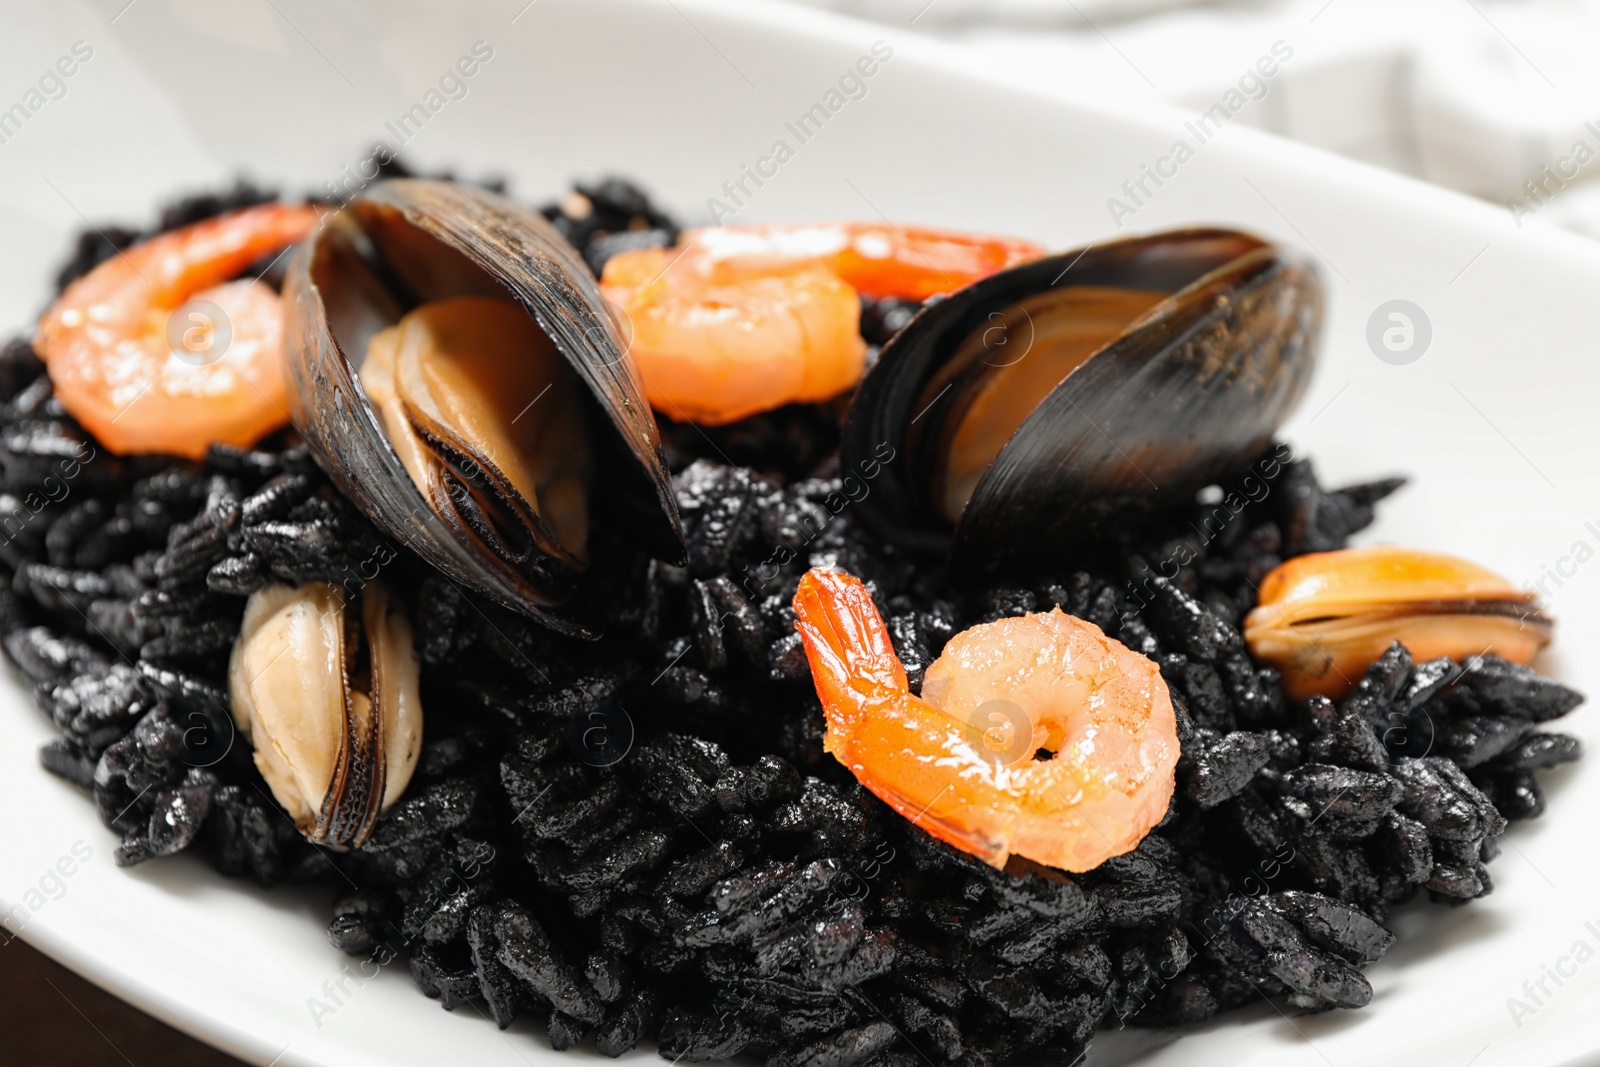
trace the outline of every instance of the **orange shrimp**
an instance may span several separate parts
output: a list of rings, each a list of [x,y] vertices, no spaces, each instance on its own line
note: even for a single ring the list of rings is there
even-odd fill
[[[639,368],[651,406],[672,418],[717,426],[790,403],[823,401],[855,386],[865,367],[865,344],[859,333],[860,304],[855,292],[830,271],[816,265],[799,265],[780,272],[750,273],[700,260],[672,262],[667,251],[652,248],[614,269],[608,262],[601,292],[623,311],[630,336],[629,350]]]
[[[256,279],[233,280],[254,262],[302,239],[316,223],[320,212],[310,205],[267,204],[232,212],[150,238],[105,261],[69,286],[41,319],[35,342],[63,407],[113,453],[163,453],[200,459],[213,442],[247,447],[288,421],[281,299],[270,286]]]
[[[684,232],[679,246],[697,250],[712,261],[751,270],[774,269],[802,261],[824,265],[854,289],[874,297],[922,301],[934,295],[951,292],[998,271],[1045,254],[1045,247],[1017,238],[973,234],[929,227],[866,222],[840,222],[732,227],[707,227]]]
[[[707,228],[685,232],[678,248],[632,250],[608,259],[602,278],[603,295],[621,310],[650,404],[669,417],[716,426],[790,403],[824,401],[855,386],[865,367],[865,345],[859,334],[859,292],[918,300],[955,289],[1044,250],[1026,241],[860,222],[782,226]]]
[[[811,569],[802,579],[793,604],[827,726],[824,746],[872,792],[928,833],[999,868],[1014,854],[1068,871],[1083,872],[1136,847],[1166,812],[1174,787],[1179,747],[1171,696],[1154,663],[1104,635],[1097,626],[1056,610],[977,625],[954,637],[926,673],[921,698],[910,693],[904,670],[870,595],[858,579],[834,569]]]

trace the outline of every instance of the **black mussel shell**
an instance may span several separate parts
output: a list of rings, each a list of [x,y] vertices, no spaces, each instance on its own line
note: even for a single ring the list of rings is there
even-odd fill
[[[396,179],[375,184],[327,220],[296,254],[285,285],[293,421],[332,480],[375,524],[462,585],[563,632],[593,636],[592,605],[538,585],[538,576],[510,574],[506,566],[448,528],[431,510],[400,462],[356,377],[371,337],[421,302],[470,295],[511,297],[531,315],[586,386],[592,400],[596,475],[590,500],[593,512],[654,556],[676,563],[685,560],[682,532],[657,429],[637,373],[593,278],[576,251],[537,214],[493,193],[451,182]]]
[[[841,444],[842,468],[871,483],[857,514],[877,535],[915,554],[948,554],[950,573],[957,578],[1059,562],[1061,551],[1110,536],[1140,515],[1191,498],[1198,490],[1246,467],[1261,454],[1309,385],[1321,315],[1321,286],[1314,268],[1254,236],[1216,228],[1155,234],[1053,256],[1008,269],[928,305],[886,345],[852,402]],[[997,322],[1024,299],[1086,285],[1167,295],[1071,371],[1028,414],[981,476],[954,526],[933,503],[942,421],[960,417],[960,391],[972,375],[955,374],[942,393],[929,399],[924,390],[969,339]],[[996,337],[995,359],[1025,359],[1032,337]]]

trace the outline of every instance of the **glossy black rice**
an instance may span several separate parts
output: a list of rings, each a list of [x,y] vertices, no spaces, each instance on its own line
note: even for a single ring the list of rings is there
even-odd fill
[[[790,409],[718,430],[664,427],[690,548],[687,569],[642,558],[600,579],[610,632],[598,644],[566,640],[465,593],[376,532],[330,486],[291,431],[250,452],[216,448],[205,463],[110,456],[63,413],[25,340],[0,354],[0,548],[3,645],[63,734],[40,754],[46,768],[90,791],[126,865],[197,846],[228,876],[328,886],[333,944],[376,965],[408,966],[421,990],[450,1010],[473,1000],[502,1027],[524,1014],[543,1022],[556,1049],[590,1040],[608,1056],[654,1040],[665,1058],[697,1061],[751,1053],[775,1067],[1075,1062],[1099,1026],[1184,1024],[1265,997],[1306,1009],[1364,1006],[1372,992],[1361,971],[1387,949],[1389,911],[1420,893],[1454,905],[1491,891],[1487,863],[1508,820],[1538,816],[1545,803],[1533,772],[1578,757],[1576,739],[1536,729],[1582,699],[1557,683],[1496,659],[1415,664],[1397,645],[1343,702],[1286,703],[1275,673],[1248,658],[1238,628],[1259,579],[1284,557],[1343,546],[1398,480],[1325,491],[1308,462],[1281,448],[1255,467],[1256,482],[1216,492],[1030,584],[965,591],[867,536],[851,515],[871,479],[836,469],[837,409]],[[1060,606],[1158,661],[1180,712],[1183,752],[1171,814],[1135,851],[1073,878],[1017,861],[1003,874],[932,840],[860,788],[820,747],[823,723],[788,607],[799,574],[828,562],[868,579],[914,682],[952,634],[978,621]],[[307,845],[267,792],[228,720],[224,674],[246,595],[269,582],[335,581],[353,590],[378,573],[409,602],[423,666],[427,743],[413,784],[361,852],[340,855]],[[631,185],[608,179],[545,211],[596,269],[617,248],[672,241],[674,226]],[[86,233],[58,280],[62,285],[140,235],[111,228]],[[162,229],[268,196],[243,186],[168,208]],[[878,345],[915,309],[892,301],[864,307],[863,334]]]

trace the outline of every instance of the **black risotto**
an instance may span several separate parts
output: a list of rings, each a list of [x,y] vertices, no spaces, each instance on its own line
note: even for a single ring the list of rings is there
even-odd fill
[[[761,1056],[773,1067],[1073,1064],[1099,1027],[1190,1023],[1264,997],[1307,1010],[1363,1007],[1372,993],[1362,973],[1394,940],[1383,924],[1394,907],[1420,894],[1455,906],[1492,890],[1486,865],[1508,820],[1539,816],[1545,803],[1534,772],[1578,757],[1577,740],[1537,729],[1580,703],[1578,693],[1497,658],[1416,663],[1396,644],[1345,701],[1286,702],[1275,672],[1250,660],[1238,631],[1260,578],[1286,557],[1344,546],[1399,480],[1329,489],[1284,445],[1256,465],[1250,491],[1225,486],[1025,585],[965,591],[873,539],[851,517],[871,481],[837,470],[837,410],[793,407],[716,430],[663,427],[689,546],[685,569],[642,558],[600,577],[608,634],[596,643],[563,638],[465,592],[377,533],[329,484],[291,430],[252,451],[215,448],[203,463],[109,455],[64,414],[25,339],[0,354],[0,622],[7,652],[63,735],[40,753],[44,767],[90,792],[125,866],[195,847],[229,877],[327,886],[333,944],[376,965],[402,966],[447,1010],[475,1000],[502,1028],[524,1014],[542,1022],[557,1050],[588,1040],[609,1056],[653,1040],[669,1060]],[[822,750],[823,721],[788,603],[804,568],[829,562],[868,580],[914,684],[949,637],[979,621],[1061,606],[1158,662],[1178,709],[1182,750],[1176,797],[1164,822],[1134,851],[1074,877],[1016,860],[1002,873],[930,838],[876,800]],[[332,581],[354,591],[379,572],[410,606],[421,661],[427,742],[413,784],[359,852],[337,853],[308,845],[269,796],[228,716],[225,671],[247,594],[271,582]],[[544,211],[596,269],[617,249],[673,240],[673,224],[628,183],[607,179]],[[111,228],[85,233],[57,281],[62,286],[142,234]],[[182,200],[161,216],[164,229],[270,197],[244,184],[226,194]],[[915,309],[893,300],[864,307],[862,333],[880,345]]]

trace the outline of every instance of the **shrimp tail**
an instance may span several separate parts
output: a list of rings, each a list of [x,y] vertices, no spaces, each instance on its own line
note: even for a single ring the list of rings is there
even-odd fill
[[[887,628],[863,582],[851,575],[829,568],[812,568],[802,578],[793,601],[797,630],[801,635],[814,681],[824,709],[854,718],[876,704],[907,695],[909,688],[904,668],[893,647]]]

